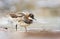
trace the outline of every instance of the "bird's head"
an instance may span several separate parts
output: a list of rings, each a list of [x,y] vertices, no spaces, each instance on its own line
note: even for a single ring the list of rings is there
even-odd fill
[[[31,13],[28,15],[29,19],[32,19],[37,20],[34,18],[34,14]]]

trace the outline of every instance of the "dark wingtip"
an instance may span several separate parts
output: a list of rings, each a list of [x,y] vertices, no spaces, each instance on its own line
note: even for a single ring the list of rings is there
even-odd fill
[[[17,15],[13,14],[11,14],[9,15],[13,18],[17,18]]]

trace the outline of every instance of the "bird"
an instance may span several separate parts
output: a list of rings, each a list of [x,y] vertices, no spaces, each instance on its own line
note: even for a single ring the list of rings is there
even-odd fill
[[[12,14],[9,15],[13,18],[16,18],[18,22],[18,24],[22,27],[24,27],[26,32],[27,32],[27,26],[28,26],[33,23],[34,18],[36,20],[34,17],[34,14],[27,12],[29,13],[25,12],[20,12],[18,13],[14,14],[16,13]],[[17,24],[16,26],[16,31],[17,29]]]

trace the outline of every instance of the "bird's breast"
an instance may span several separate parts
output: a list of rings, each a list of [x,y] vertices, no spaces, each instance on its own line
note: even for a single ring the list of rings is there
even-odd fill
[[[30,24],[34,21],[32,20],[24,20],[25,23]]]
[[[25,23],[24,21],[20,21],[19,24],[20,25],[23,27],[25,26],[29,26],[30,24]]]

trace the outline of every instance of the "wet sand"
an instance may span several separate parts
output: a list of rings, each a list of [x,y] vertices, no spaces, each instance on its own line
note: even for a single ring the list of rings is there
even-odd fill
[[[35,31],[29,31],[27,32],[15,31],[4,30],[0,30],[0,39],[60,39],[60,32],[56,32],[46,31],[39,31],[41,32]]]
[[[13,39],[60,39],[60,32],[50,32],[46,31],[36,32],[24,32],[16,31],[18,32],[14,32],[12,36]]]
[[[13,38],[14,39],[48,39],[46,38],[50,39],[54,39],[52,38],[59,39],[60,39],[60,33],[56,33],[46,32],[41,32],[37,33],[29,32],[15,32]]]

